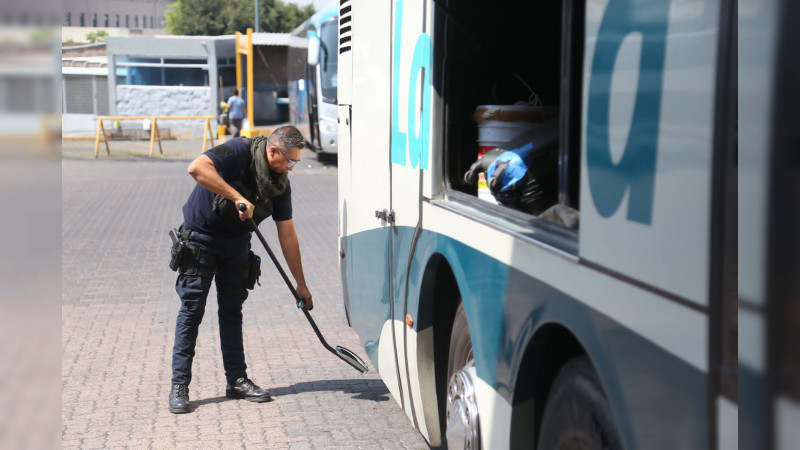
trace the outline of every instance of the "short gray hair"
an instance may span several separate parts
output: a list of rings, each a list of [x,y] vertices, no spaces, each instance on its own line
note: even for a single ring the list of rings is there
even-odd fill
[[[274,145],[286,151],[296,148],[304,149],[306,141],[298,129],[293,126],[282,126],[274,131],[269,138],[269,145]]]

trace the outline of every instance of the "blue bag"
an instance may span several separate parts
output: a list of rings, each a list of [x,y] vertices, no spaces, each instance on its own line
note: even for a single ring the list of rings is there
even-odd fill
[[[551,120],[540,126],[525,132],[484,155],[480,160],[476,161],[465,175],[465,180],[473,185],[477,180],[479,172],[485,171],[491,193],[500,204],[537,215],[557,202],[558,190],[558,120]]]

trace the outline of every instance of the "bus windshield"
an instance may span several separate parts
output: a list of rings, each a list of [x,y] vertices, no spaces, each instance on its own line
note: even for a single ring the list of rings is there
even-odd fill
[[[324,102],[336,104],[337,100],[337,92],[338,42],[337,43],[338,35],[337,20],[333,19],[326,22],[321,25],[320,32],[320,57],[319,61],[320,69],[322,97]]]

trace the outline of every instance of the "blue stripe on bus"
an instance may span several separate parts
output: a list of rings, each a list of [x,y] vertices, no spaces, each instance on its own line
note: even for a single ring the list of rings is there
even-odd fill
[[[459,286],[469,321],[478,375],[512,405],[515,384],[527,382],[516,378],[523,354],[532,336],[546,324],[560,324],[572,332],[587,352],[599,375],[628,448],[707,448],[707,375],[610,318],[557,289],[449,237],[425,230],[420,235],[412,264],[407,307],[412,317],[419,317],[421,287],[425,266],[434,254],[442,254],[452,269]],[[389,316],[387,272],[375,273],[375,267],[388,271],[388,227],[347,236],[348,260],[346,279],[359,280],[359,286],[380,286],[377,293],[361,287],[347,291],[352,326],[358,333],[374,365],[379,368],[377,350],[381,329]],[[393,231],[395,242],[395,316],[402,321],[403,301],[408,253],[414,232],[412,227],[397,227]],[[431,324],[415,323],[418,334]],[[680,324],[675,324],[675,333],[680,333]]]
[[[411,273],[417,275],[409,280],[408,310],[413,317],[418,317],[420,285],[427,261],[434,252],[442,254],[447,261],[458,261],[458,264],[450,264],[461,290],[461,296],[470,326],[478,376],[490,385],[495,386],[496,371],[493,362],[501,351],[500,345],[503,326],[504,294],[508,289],[507,285],[509,266],[489,257],[462,243],[443,235],[423,230],[417,243],[416,256],[425,255],[424,258],[415,257],[411,266]],[[402,306],[408,255],[414,232],[414,228],[398,227],[395,236],[395,267],[396,305]],[[480,327],[472,326],[480,322]]]
[[[368,356],[374,367],[380,367],[378,361],[378,352],[381,331],[385,322],[390,319],[389,298],[390,297],[388,271],[389,251],[389,228],[380,228],[356,234],[355,241],[353,236],[346,237],[344,249],[347,256],[345,260],[345,279],[357,281],[344,284],[344,295],[347,300],[351,324],[357,331]],[[358,285],[353,290],[347,287],[353,285]]]

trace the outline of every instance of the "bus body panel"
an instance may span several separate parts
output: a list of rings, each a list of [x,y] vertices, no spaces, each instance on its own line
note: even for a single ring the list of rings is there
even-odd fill
[[[643,3],[626,0],[589,0],[587,4],[583,99],[584,148],[582,154],[580,256],[589,260],[702,305],[708,305],[708,292],[711,168],[715,68],[719,14],[718,1],[686,2],[663,0]]]
[[[483,390],[479,403],[482,417],[494,417],[484,412],[484,407],[511,412],[515,385],[521,381],[517,379],[521,355],[537,331],[547,324],[558,324],[572,331],[589,354],[600,377],[629,448],[705,448],[707,423],[705,371],[669,352],[655,336],[655,342],[632,328],[628,322],[636,315],[636,289],[601,274],[581,290],[621,296],[619,310],[634,309],[633,314],[619,315],[619,321],[599,312],[591,301],[582,301],[523,272],[517,265],[511,266],[452,238],[432,231],[423,231],[420,235],[411,270],[407,308],[412,317],[418,317],[421,308],[432,308],[419,298],[424,269],[433,254],[442,254],[454,272],[467,313],[479,377],[494,393]],[[390,319],[381,320],[385,306],[378,302],[355,303],[364,297],[350,292],[348,307],[349,311],[360,310],[359,316],[350,316],[353,324],[376,367],[393,371],[399,368],[382,361],[393,357]],[[680,335],[697,338],[708,331],[698,313],[679,305],[673,305],[665,311],[657,311],[661,325],[680,329]],[[425,376],[414,369],[426,364],[417,360],[417,348],[424,346],[416,340],[428,329],[412,327],[403,335],[403,322],[396,319],[394,332],[396,345],[403,349],[404,337],[411,380]],[[485,448],[508,447],[509,423],[490,423],[492,429],[483,429]],[[411,400],[419,423],[424,423],[425,412],[419,383],[412,383],[412,389],[404,388],[404,406],[407,414],[411,415]],[[362,247],[377,245],[374,231],[349,236],[347,246]],[[362,258],[352,266],[349,279],[355,279],[371,272],[369,259]],[[398,227],[395,231],[401,240],[414,235],[414,228]],[[563,276],[562,285],[569,285],[576,274],[567,272]],[[674,433],[662,423],[680,424],[681,433]],[[597,300],[596,306],[611,312],[603,300]],[[406,363],[400,356],[399,370],[403,376]],[[380,342],[380,355],[374,358],[375,342]],[[388,385],[397,400],[396,382]],[[646,309],[652,303],[645,301],[640,307]],[[648,292],[641,291],[638,296],[648,298]],[[552,265],[552,260],[540,264]]]
[[[388,352],[381,352],[392,339],[392,332],[383,333],[385,323],[391,324],[393,313],[390,280],[391,240],[390,230],[376,216],[376,212],[390,209],[390,179],[388,146],[390,111],[390,59],[381,57],[389,45],[390,35],[384,31],[390,23],[390,6],[381,2],[368,2],[350,12],[343,12],[339,18],[351,17],[353,39],[347,51],[340,54],[339,59],[343,83],[339,83],[339,193],[340,250],[345,256],[339,260],[344,279],[355,279],[359,282],[343,283],[349,318],[352,324],[364,324],[359,333],[367,354],[396,399],[401,398],[394,344],[390,344]],[[348,101],[360,106],[351,112]],[[363,236],[356,240],[344,238],[356,234]],[[370,19],[358,22],[357,17]]]
[[[738,102],[746,108],[738,108],[739,143],[738,194],[739,204],[738,221],[741,231],[738,238],[738,252],[741,263],[738,268],[739,290],[741,298],[755,306],[762,306],[766,303],[764,274],[766,239],[765,223],[762,219],[767,212],[769,152],[765,151],[771,146],[770,125],[773,121],[770,98],[774,88],[774,75],[776,32],[780,12],[776,0],[742,1],[738,19],[738,40],[737,44],[739,67]]]
[[[318,117],[320,141],[321,151],[328,153],[338,153],[338,133],[337,114],[338,106],[335,104],[324,102],[319,103],[319,112]]]
[[[768,379],[769,318],[767,314],[769,277],[764,268],[768,266],[768,230],[765,218],[769,212],[770,149],[773,144],[770,132],[774,122],[772,96],[775,86],[776,43],[779,39],[778,28],[781,13],[778,0],[740,1],[737,45],[739,74],[737,92],[739,105],[747,106],[738,108],[738,227],[738,294],[743,304],[738,312],[739,328],[738,368],[739,394],[742,406],[739,418],[741,449],[765,448],[765,438],[771,434],[768,409],[776,407],[771,403]]]
[[[405,331],[394,340],[399,367],[398,376],[404,397],[401,403],[409,416],[428,439],[438,439],[438,415],[428,411],[426,422],[423,400],[436,391],[423,393],[414,369],[418,362],[415,358],[406,358],[411,347],[417,348],[416,343],[404,328],[406,315],[412,319],[417,316],[408,305],[409,299],[417,295],[408,285],[409,271],[415,258],[418,233],[404,233],[397,230],[421,230],[421,203],[425,190],[424,185],[431,175],[429,170],[431,141],[431,52],[430,34],[432,19],[432,3],[427,0],[402,0],[392,4],[391,25],[391,141],[391,194],[388,208],[392,213],[392,271],[390,275],[393,291],[393,306],[396,329]],[[433,435],[429,434],[427,421],[433,421],[430,428]],[[430,409],[437,404],[433,401]],[[422,360],[419,365],[426,366]]]
[[[443,100],[430,82],[433,2],[418,0],[399,0],[391,2],[346,1],[352,17],[352,50],[339,59],[352,58],[352,68],[341,68],[339,120],[351,119],[349,127],[340,126],[339,203],[341,266],[345,306],[349,319],[394,397],[423,435],[433,444],[438,443],[438,412],[430,400],[432,323],[417,322],[437,299],[422,298],[424,273],[432,259],[441,258],[451,267],[467,314],[479,382],[477,386],[483,448],[509,448],[515,386],[525,381],[519,372],[522,355],[542,328],[560,325],[576,337],[596,368],[627,448],[708,448],[708,375],[709,351],[708,296],[710,172],[714,61],[718,1],[685,1],[635,2],[624,0],[588,1],[581,162],[581,226],[577,252],[571,254],[539,242],[519,229],[476,218],[471,208],[449,200],[443,176],[442,119]],[[637,124],[635,139],[651,139],[654,145],[653,180],[650,222],[645,223],[640,209],[630,216],[632,188],[625,186],[616,209],[596,202],[591,184],[599,169],[613,185],[635,184],[614,170],[629,154],[624,145],[633,123]],[[613,31],[600,32],[610,7],[615,13],[661,22],[660,37],[644,33],[618,44],[619,60],[613,57],[610,68],[593,70],[595,46],[613,37]],[[638,71],[637,48],[662,47],[661,78],[653,88],[653,64]],[[590,91],[606,96],[607,116],[598,118]],[[589,154],[607,147],[607,161],[589,163]],[[597,140],[597,123],[608,125],[606,147]],[[611,78],[592,90],[591,77]],[[381,211],[394,216],[388,221],[374,218]],[[697,46],[697,55],[684,58],[687,49]]]

